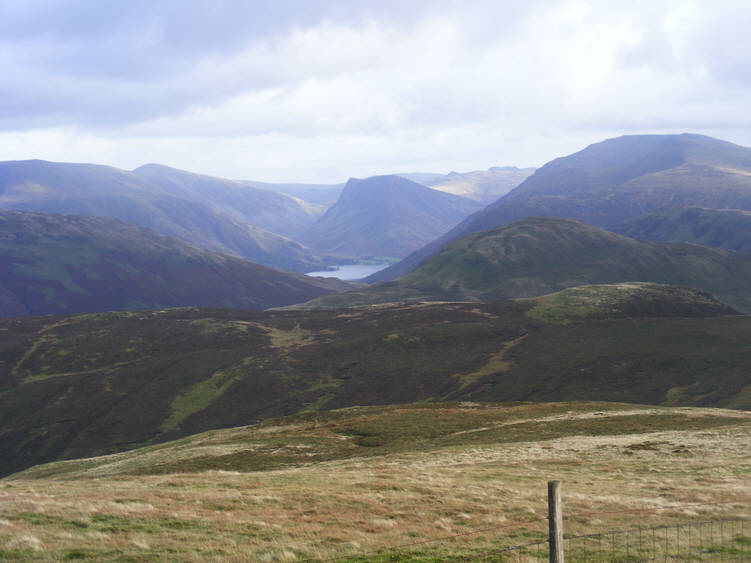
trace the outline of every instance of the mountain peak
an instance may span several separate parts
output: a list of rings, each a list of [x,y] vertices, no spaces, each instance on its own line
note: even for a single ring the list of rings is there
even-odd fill
[[[314,248],[323,249],[328,252],[360,257],[370,256],[401,257],[435,239],[481,206],[468,199],[435,190],[397,175],[382,175],[361,179],[351,178],[346,184],[337,202],[304,234],[303,241]]]

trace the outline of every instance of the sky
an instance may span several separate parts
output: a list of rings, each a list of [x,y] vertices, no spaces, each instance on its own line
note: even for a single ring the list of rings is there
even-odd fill
[[[751,147],[751,3],[746,0],[555,1],[229,0],[0,0],[0,160],[31,159],[107,164],[130,170],[149,161],[222,177],[273,182],[337,182],[384,173],[469,171],[498,165],[537,166],[606,138],[635,133],[702,133]]]

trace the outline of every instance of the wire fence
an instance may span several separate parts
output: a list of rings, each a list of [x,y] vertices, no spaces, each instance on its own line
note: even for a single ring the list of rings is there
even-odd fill
[[[566,561],[572,563],[666,561],[751,561],[751,523],[746,515],[725,518],[700,520],[612,530],[594,533],[564,535],[563,546]],[[409,560],[411,550],[494,532],[507,532],[538,527],[549,521],[549,516],[514,522],[508,522],[501,525],[392,546],[350,557],[342,556],[317,561],[346,561],[353,558],[359,561],[390,561]],[[540,530],[530,534],[541,539],[521,544],[499,547],[479,553],[468,544],[469,555],[440,558],[431,556],[430,561],[485,561],[530,563],[550,560],[550,538],[542,539],[546,534]],[[568,520],[605,515],[653,513],[653,508],[631,509],[570,514]],[[718,503],[695,503],[672,506],[672,510],[729,505],[739,506],[738,500]]]
[[[741,519],[727,519],[615,530],[599,533],[568,536],[564,538],[565,561],[576,563],[607,562],[686,561],[751,561],[751,539],[748,535],[748,522]],[[549,560],[548,540],[506,547],[479,555],[461,558],[464,561],[491,561],[529,563]]]

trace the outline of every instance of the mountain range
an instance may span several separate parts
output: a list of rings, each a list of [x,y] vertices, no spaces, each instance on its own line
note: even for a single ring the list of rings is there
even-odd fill
[[[640,135],[619,137],[591,145],[572,155],[555,159],[537,170],[517,187],[484,209],[468,217],[453,229],[398,263],[369,277],[368,282],[392,280],[408,273],[451,241],[471,233],[487,230],[525,217],[546,216],[575,219],[591,225],[610,228],[658,209],[692,207],[751,210],[751,149],[701,135],[682,134],[678,135]]]
[[[444,176],[425,175],[418,179],[403,175],[410,179],[437,190],[468,198],[486,205],[496,200],[520,184],[536,170],[532,168],[519,168],[511,166],[493,167],[486,170],[473,171],[464,173],[452,172]]]
[[[295,223],[296,219],[305,218],[303,228],[316,220],[310,213],[310,206],[291,197],[264,190],[247,188],[233,182],[184,173],[163,167],[145,167],[140,174],[159,181],[162,186],[153,185],[138,174],[101,165],[60,163],[33,160],[0,162],[0,208],[49,213],[91,215],[120,219],[185,241],[209,250],[242,257],[266,265],[301,272],[324,269],[327,265],[341,260],[329,260],[299,243],[250,223],[228,215],[225,211],[235,202],[241,209],[267,206],[271,200],[282,215],[276,221]],[[204,187],[215,191],[201,194]],[[210,201],[215,195],[218,203],[214,204]]]
[[[148,164],[132,172],[99,166],[28,161],[0,163],[0,207],[19,209],[0,211],[0,313],[13,317],[0,320],[0,472],[8,473],[41,462],[120,451],[182,437],[204,430],[252,423],[274,416],[352,406],[427,401],[562,401],[575,399],[750,408],[748,375],[751,299],[751,257],[747,235],[751,204],[751,149],[696,135],[656,135],[613,138],[547,164],[482,210],[483,181],[532,171],[498,169],[464,175],[411,175],[446,192],[394,175],[349,180],[345,186],[289,185],[290,190],[317,190],[329,207],[253,185]],[[389,281],[366,286],[304,276],[249,262],[239,255],[301,271],[360,257],[407,257],[379,277]],[[282,230],[309,246],[263,228]]]
[[[238,221],[293,239],[298,237],[318,219],[327,210],[325,205],[311,203],[273,190],[256,187],[250,183],[197,174],[157,164],[148,164],[135,169],[133,173],[161,191],[182,199],[198,202],[216,211],[229,216]]]

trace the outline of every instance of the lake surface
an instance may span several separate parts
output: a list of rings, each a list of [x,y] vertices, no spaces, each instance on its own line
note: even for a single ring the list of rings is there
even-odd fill
[[[389,264],[376,264],[374,265],[346,265],[334,266],[337,270],[329,271],[318,271],[305,273],[308,276],[333,277],[343,280],[351,281],[361,279],[368,276],[389,266]]]

